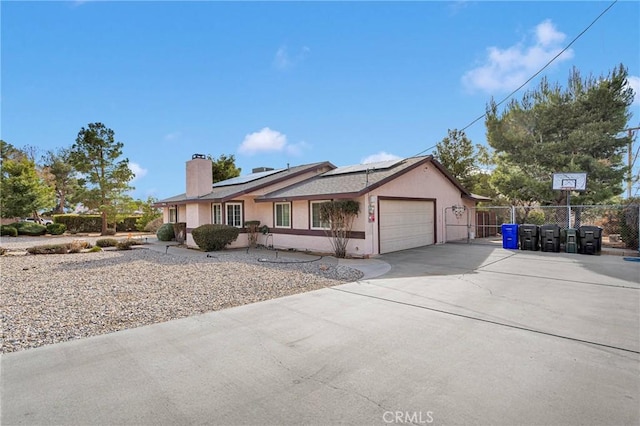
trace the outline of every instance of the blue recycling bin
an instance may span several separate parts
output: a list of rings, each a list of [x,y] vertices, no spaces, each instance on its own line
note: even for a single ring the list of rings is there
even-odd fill
[[[518,224],[502,224],[501,229],[502,236],[503,240],[503,249],[518,249]]]

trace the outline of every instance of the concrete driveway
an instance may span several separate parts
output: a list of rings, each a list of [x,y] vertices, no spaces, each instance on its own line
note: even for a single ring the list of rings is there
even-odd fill
[[[593,256],[509,251],[494,247],[447,244],[389,254],[371,262],[354,262],[386,273],[382,276],[336,287],[121,332],[4,355],[1,361],[1,424],[436,424],[510,425],[517,424],[640,424],[640,262],[628,262],[617,256]]]

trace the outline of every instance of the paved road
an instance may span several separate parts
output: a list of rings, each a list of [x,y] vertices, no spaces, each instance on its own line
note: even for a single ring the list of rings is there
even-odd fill
[[[510,251],[492,247],[449,244],[396,253],[380,257],[392,267],[382,276],[336,287],[151,326],[4,355],[1,361],[1,424],[391,424],[640,424],[640,262],[626,262],[618,256],[590,256]],[[383,272],[379,260],[374,267]]]

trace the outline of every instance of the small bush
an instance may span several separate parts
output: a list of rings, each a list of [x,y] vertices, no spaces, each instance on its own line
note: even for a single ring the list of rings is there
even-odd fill
[[[27,252],[31,254],[65,254],[69,251],[66,244],[53,244],[51,245],[47,245],[35,246],[27,249]]]
[[[119,232],[132,232],[137,231],[137,222],[140,218],[140,216],[128,216],[130,217],[125,217],[118,221],[116,225],[116,230]]]
[[[116,247],[117,250],[131,250],[133,246],[139,244],[137,240],[131,239],[124,239],[126,240],[121,240],[117,242]]]
[[[102,248],[98,246],[95,246],[88,250],[89,253],[100,252],[102,251]]]
[[[47,225],[46,228],[47,233],[51,234],[52,235],[63,235],[66,230],[66,225],[61,223],[54,223]]]
[[[96,246],[104,248],[105,247],[114,247],[118,244],[118,240],[117,240],[113,238],[104,238],[102,239],[98,239],[96,242]]]
[[[172,223],[166,223],[159,227],[159,228],[157,232],[156,231],[156,235],[159,241],[172,241],[175,237],[174,229]]]
[[[0,247],[0,256],[4,255],[7,251],[7,249],[2,247]]]
[[[40,236],[46,234],[46,226],[31,222],[17,222],[21,225],[16,226],[19,235],[36,236]]]
[[[112,236],[116,234],[116,229],[110,228],[109,228],[102,234],[108,236]]]
[[[545,217],[544,212],[535,210],[529,213],[527,220],[527,224],[530,224],[541,225],[545,224]]]
[[[67,248],[69,253],[78,253],[85,249],[87,249],[91,248],[91,244],[89,242],[82,240],[75,240],[67,244]]]
[[[145,225],[143,231],[148,232],[156,233],[160,227],[163,223],[163,217],[159,217],[149,222]]]
[[[228,225],[216,225],[208,224],[197,227],[192,231],[192,235],[199,248],[205,251],[214,251],[221,250],[229,244],[237,239],[239,233],[239,229]]]
[[[17,237],[18,235],[18,231],[15,227],[7,225],[0,225],[0,236],[6,236]]]

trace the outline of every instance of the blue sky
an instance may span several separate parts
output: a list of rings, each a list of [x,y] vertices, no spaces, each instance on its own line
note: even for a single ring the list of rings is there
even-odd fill
[[[339,166],[398,157],[408,157],[430,148],[446,136],[449,128],[462,128],[483,113],[490,98],[501,99],[532,75],[591,23],[611,2],[235,2],[100,2],[96,1],[48,2],[1,2],[1,138],[15,146],[34,145],[43,151],[72,145],[80,128],[98,120],[113,129],[136,173],[134,196],[163,198],[184,192],[185,163],[194,154],[234,154],[244,174],[259,166],[281,167],[327,160]],[[632,86],[640,90],[640,2],[619,1],[566,52],[541,74],[563,85],[574,65],[584,74],[603,75],[622,62],[629,70]],[[482,119],[466,131],[474,143],[486,144],[484,123]],[[640,96],[633,105],[631,125],[640,125]]]

